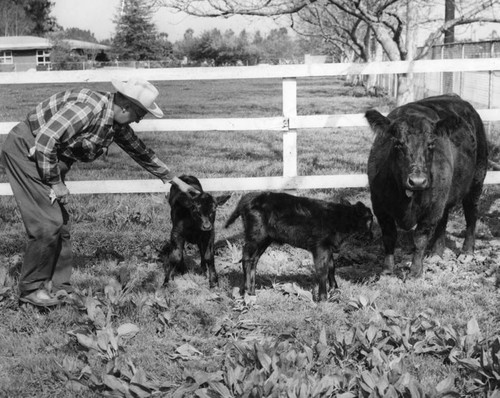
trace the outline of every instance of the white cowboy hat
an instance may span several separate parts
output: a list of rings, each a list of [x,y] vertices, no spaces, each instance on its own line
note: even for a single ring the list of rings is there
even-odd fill
[[[126,83],[112,78],[111,82],[115,89],[129,99],[134,103],[158,118],[163,117],[163,112],[154,101],[155,101],[159,94],[158,90],[149,82],[141,78],[130,78]]]

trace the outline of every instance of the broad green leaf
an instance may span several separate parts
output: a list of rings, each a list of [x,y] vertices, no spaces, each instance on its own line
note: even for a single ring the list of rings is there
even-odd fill
[[[384,392],[383,397],[386,398],[399,398],[399,395],[397,391],[394,386],[391,385],[390,384]]]
[[[363,371],[360,376],[361,380],[368,386],[370,390],[367,390],[367,392],[370,392],[375,389],[376,385],[375,379],[374,378],[372,374],[368,371]]]
[[[62,367],[67,371],[71,373],[77,372],[79,369],[78,363],[78,359],[72,357],[66,356],[65,356],[62,363]]]
[[[77,332],[76,336],[79,343],[83,346],[89,349],[93,349],[97,351],[100,351],[96,338],[82,334],[78,333]]]
[[[0,267],[0,287],[3,287],[5,284],[6,279],[7,275],[7,267],[1,266]]]
[[[336,398],[356,398],[357,396],[357,395],[351,392],[348,392],[344,393],[336,395]]]
[[[103,382],[106,386],[112,390],[115,390],[120,392],[124,394],[128,394],[129,393],[129,389],[127,384],[118,378],[112,375],[106,374],[103,377]]]
[[[207,388],[203,388],[201,389],[197,389],[194,393],[196,397],[203,398],[213,398],[213,396],[209,393],[209,389]],[[187,398],[187,395],[186,396]]]
[[[366,333],[366,336],[369,342],[372,343],[376,336],[379,331],[379,329],[378,327],[374,325],[370,325]]]
[[[126,323],[121,325],[117,328],[117,330],[118,336],[124,339],[129,339],[135,337],[135,336],[139,331],[140,330],[138,326],[134,324],[130,323]]]
[[[479,335],[480,333],[480,331],[478,323],[476,319],[474,318],[472,318],[467,324],[467,334],[470,335]]]
[[[108,336],[108,340],[111,348],[116,352],[118,352],[118,344],[117,337],[114,332],[113,328],[111,326],[107,326],[105,330]]]
[[[329,375],[324,375],[319,382],[317,382],[311,393],[311,397],[314,397],[329,396],[332,394],[335,382],[333,378]]]
[[[407,387],[410,392],[410,397],[413,398],[424,398],[425,396],[421,388],[416,381],[412,379]]]
[[[271,362],[271,357],[264,352],[261,347],[257,346],[257,344],[256,343],[255,347],[258,360],[262,367],[266,372],[270,372],[272,361]]]
[[[203,354],[198,350],[191,345],[187,343],[185,343],[176,349],[176,351],[180,354],[185,357],[193,357],[202,356]]]
[[[448,391],[453,389],[455,380],[454,376],[451,375],[446,378],[440,382],[439,382],[437,386],[435,387],[437,392],[441,394]]]
[[[218,381],[212,381],[208,383],[210,387],[219,394],[220,397],[225,398],[232,398],[232,395],[227,387],[222,383]]]
[[[97,300],[91,297],[87,297],[86,302],[86,307],[89,318],[93,321],[94,325],[99,329],[104,327],[106,324],[106,317],[104,313],[101,308],[101,303]]]
[[[122,290],[122,285],[116,279],[112,278],[111,277],[104,289],[105,294],[112,303],[116,304],[118,301],[119,296]]]
[[[478,360],[474,358],[464,358],[462,359],[457,359],[457,362],[461,364],[467,368],[474,371],[479,371],[480,369],[480,364]]]
[[[148,380],[145,372],[141,369],[137,369],[132,378],[130,382],[136,384],[143,386],[147,386],[148,384]]]
[[[132,383],[129,387],[130,392],[133,394],[134,398],[147,398],[152,396],[152,391],[148,388],[141,385],[133,384]]]
[[[97,336],[97,343],[99,347],[102,351],[107,351],[108,348],[109,338],[108,334],[106,330],[99,330],[96,332]]]
[[[325,327],[323,326],[320,333],[319,339],[319,343],[323,345],[323,346],[327,346],[327,342],[326,331]]]
[[[68,391],[79,392],[84,392],[89,390],[89,388],[87,386],[76,380],[72,379],[73,380],[68,380],[65,385],[66,389],[70,390]]]
[[[362,307],[366,307],[369,303],[368,299],[365,296],[361,295],[360,295],[358,300]]]

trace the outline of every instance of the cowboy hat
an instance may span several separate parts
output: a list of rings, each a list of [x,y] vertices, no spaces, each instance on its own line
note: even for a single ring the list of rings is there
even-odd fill
[[[163,117],[163,112],[154,101],[158,97],[159,93],[157,89],[149,82],[141,78],[132,78],[125,82],[114,79],[110,80],[115,89],[134,103],[143,109],[147,111],[156,117],[159,118]]]

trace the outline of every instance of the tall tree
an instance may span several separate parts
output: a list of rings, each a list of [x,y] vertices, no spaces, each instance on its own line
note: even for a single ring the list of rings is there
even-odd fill
[[[31,34],[38,36],[42,36],[46,33],[55,31],[60,29],[60,27],[57,23],[54,17],[53,18],[50,14],[53,4],[53,2],[49,0],[27,0],[25,4],[24,8],[27,14],[30,18],[33,24],[33,26],[31,30]]]
[[[164,53],[165,43],[165,38],[160,37],[156,26],[152,21],[152,17],[155,9],[151,1],[147,0],[122,0],[117,17],[115,18],[116,28],[116,33],[113,39],[113,46],[120,59],[125,60],[152,60],[157,59]]]
[[[62,39],[68,39],[79,40],[96,43],[98,42],[93,32],[89,30],[83,30],[79,28],[71,27],[72,28],[67,28],[58,33],[58,37]]]
[[[47,33],[56,31],[60,29],[54,17],[50,15],[51,10],[53,6],[53,2],[49,0],[0,0],[0,35],[7,36],[32,35],[39,36],[43,36]]]

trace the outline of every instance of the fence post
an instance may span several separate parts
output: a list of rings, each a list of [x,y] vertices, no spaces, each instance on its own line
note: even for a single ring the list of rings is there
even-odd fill
[[[283,177],[292,177],[297,176],[297,135],[296,130],[291,130],[289,127],[289,123],[287,123],[288,130],[283,133]],[[291,117],[297,116],[297,87],[296,78],[283,78],[282,88],[283,98],[283,115],[286,121]]]

